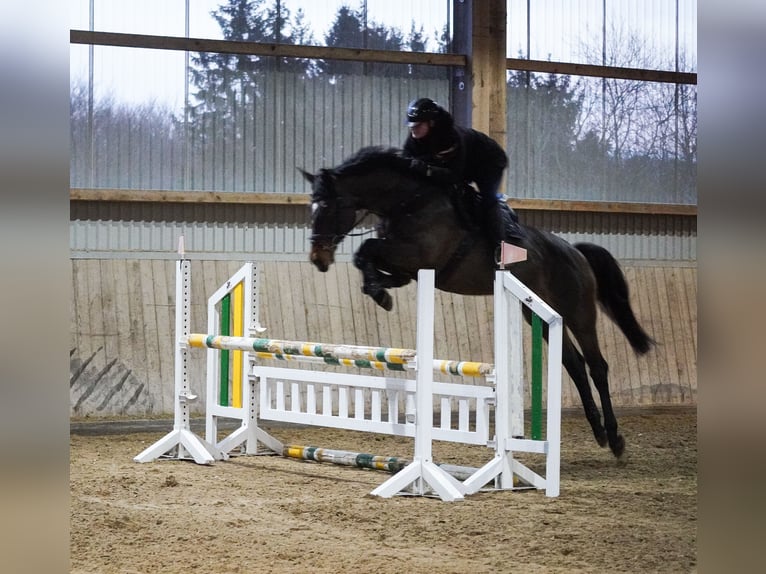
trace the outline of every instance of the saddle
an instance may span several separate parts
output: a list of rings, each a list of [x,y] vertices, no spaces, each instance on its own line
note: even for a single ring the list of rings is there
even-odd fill
[[[480,197],[474,188],[466,184],[460,187],[454,187],[450,196],[451,200],[461,226],[470,231],[479,233],[486,231],[487,227],[486,215],[481,206]],[[500,201],[500,212],[502,217],[505,234],[504,241],[517,244],[519,240],[526,238],[526,234],[521,227],[517,214],[505,201]]]

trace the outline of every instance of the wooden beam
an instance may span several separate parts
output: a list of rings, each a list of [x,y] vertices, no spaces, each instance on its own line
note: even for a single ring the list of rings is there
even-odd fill
[[[423,52],[396,52],[392,51],[262,43],[167,36],[102,32],[72,29],[70,33],[70,43],[79,44],[201,52],[213,52],[313,59],[331,59],[368,62],[378,62],[466,67],[469,59],[465,54],[450,54]],[[505,58],[505,69],[545,73],[563,74],[697,85],[697,73],[652,70],[510,58]],[[484,2],[476,2],[480,8]]]
[[[208,52],[279,57],[290,57],[310,59],[326,59],[423,65],[466,66],[466,55],[423,52],[398,52],[386,50],[379,50],[265,43],[166,36],[87,31],[88,30],[70,30],[70,43],[137,48],[201,52]]]
[[[506,58],[506,69],[512,70],[571,75],[588,76],[594,77],[657,82],[684,84],[697,84],[697,73],[691,73],[664,71],[582,64],[578,64],[511,58]]]
[[[189,191],[143,190],[111,189],[95,189],[73,188],[70,191],[70,201],[115,202],[175,203],[186,203],[207,204],[211,203],[232,204],[300,205],[308,205],[310,201],[310,194],[302,194],[262,193],[240,192]]]
[[[212,204],[306,205],[310,204],[310,194],[302,194],[198,191],[182,191],[70,188],[70,201],[93,202],[155,203]],[[577,201],[569,200],[537,199],[511,199],[507,202],[515,209],[548,211],[664,215],[697,216],[697,205],[624,202]]]
[[[697,206],[686,204],[671,204],[627,202],[580,201],[570,200],[537,199],[509,199],[508,204],[515,209],[526,210],[573,212],[610,213],[665,215],[697,216]]]

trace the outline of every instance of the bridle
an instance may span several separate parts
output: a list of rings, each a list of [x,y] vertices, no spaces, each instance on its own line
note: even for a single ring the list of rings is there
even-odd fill
[[[335,230],[330,233],[312,233],[309,238],[312,243],[316,241],[325,241],[329,238],[329,243],[334,247],[341,243],[345,237],[363,236],[373,232],[371,230],[353,233],[339,231],[340,213],[342,209],[354,209],[355,213],[361,210],[356,209],[355,205],[344,198],[338,198],[334,187],[329,170],[322,170],[319,175],[320,181],[320,193],[314,192],[312,199],[312,206],[317,204],[319,209],[328,209],[331,205],[334,209],[334,214]],[[361,215],[357,215],[355,220],[349,231],[354,229],[368,214],[369,210],[362,210]],[[312,219],[316,216],[312,212]],[[332,189],[332,194],[327,192]]]

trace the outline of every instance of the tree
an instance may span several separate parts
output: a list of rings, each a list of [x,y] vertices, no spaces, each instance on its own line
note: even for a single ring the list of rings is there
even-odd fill
[[[75,187],[92,187],[182,189],[184,170],[183,140],[179,133],[183,128],[170,110],[154,103],[146,103],[138,106],[119,103],[112,94],[108,93],[93,101],[85,83],[73,83],[70,94],[70,161],[71,185]]]
[[[646,116],[647,106],[651,106],[655,94],[651,94],[651,85],[647,82],[609,78],[604,78],[601,82],[586,84],[586,92],[584,96],[593,103],[600,102],[590,108],[595,112],[588,119],[586,130],[599,132],[608,144],[614,161],[618,164],[624,159],[636,154],[647,153],[647,146],[656,145],[645,140]],[[595,39],[588,44],[583,44],[581,51],[586,61],[607,66],[635,68],[640,69],[660,69],[657,55],[650,52],[645,43],[638,34],[614,25],[608,32],[609,40],[606,50],[603,51],[601,38]]]
[[[608,149],[608,157],[600,164],[603,172],[603,193],[626,193],[621,199],[637,199],[660,201],[694,201],[696,194],[696,88],[683,85],[606,78],[596,82],[584,83],[583,99],[585,112],[582,119],[583,131],[590,134],[599,134],[603,149]],[[637,33],[614,27],[608,31],[610,40],[606,51],[602,51],[600,37],[581,49],[586,61],[605,65],[645,69],[673,69],[676,64],[674,54],[668,57],[651,50]],[[683,61],[684,55],[678,54],[679,61]]]
[[[573,183],[571,177],[573,153],[579,133],[579,118],[582,108],[582,98],[577,83],[573,87],[571,77],[552,74],[545,75],[515,70],[508,75],[507,90],[509,127],[508,134],[508,151],[511,163],[509,170],[511,189],[521,189],[536,197],[545,197],[555,193],[564,193],[563,185]]]
[[[249,55],[200,52],[192,56],[191,82],[198,89],[192,94],[196,101],[192,108],[192,119],[196,121],[210,114],[216,114],[219,120],[229,118],[234,111],[234,107],[252,104],[260,90],[264,71],[275,70],[302,73],[309,75],[316,74],[316,65],[312,60],[253,56]],[[293,20],[288,9],[278,0],[267,5],[266,0],[228,0],[211,14],[219,25],[226,40],[292,44],[311,36],[301,10]]]
[[[413,21],[404,46],[411,52],[424,52],[428,51],[428,39],[425,34],[422,26],[417,30]],[[445,78],[449,72],[446,69],[435,66],[412,65],[409,70],[410,74],[419,78]],[[446,41],[443,36],[444,45],[439,45],[439,49],[444,53],[446,52]]]
[[[337,47],[400,51],[404,49],[405,43],[402,33],[395,28],[390,28],[368,21],[366,12],[363,7],[358,10],[353,10],[346,6],[342,6],[338,11],[332,26],[325,37],[326,46]],[[365,74],[385,76],[405,76],[409,74],[407,65],[379,63],[365,63],[341,61],[325,61],[321,70],[328,75],[337,76],[359,74]]]

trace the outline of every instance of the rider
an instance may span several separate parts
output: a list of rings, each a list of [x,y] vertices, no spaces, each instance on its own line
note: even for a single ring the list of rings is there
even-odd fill
[[[497,244],[505,238],[503,213],[501,208],[502,194],[498,191],[508,160],[503,148],[487,135],[475,130],[455,125],[453,117],[448,111],[431,99],[422,98],[411,101],[406,114],[409,133],[403,147],[405,154],[413,158],[411,168],[418,173],[455,184],[474,183],[479,190],[481,211],[491,240]],[[524,236],[518,225],[518,217],[512,209],[508,207],[515,229],[511,235]]]

